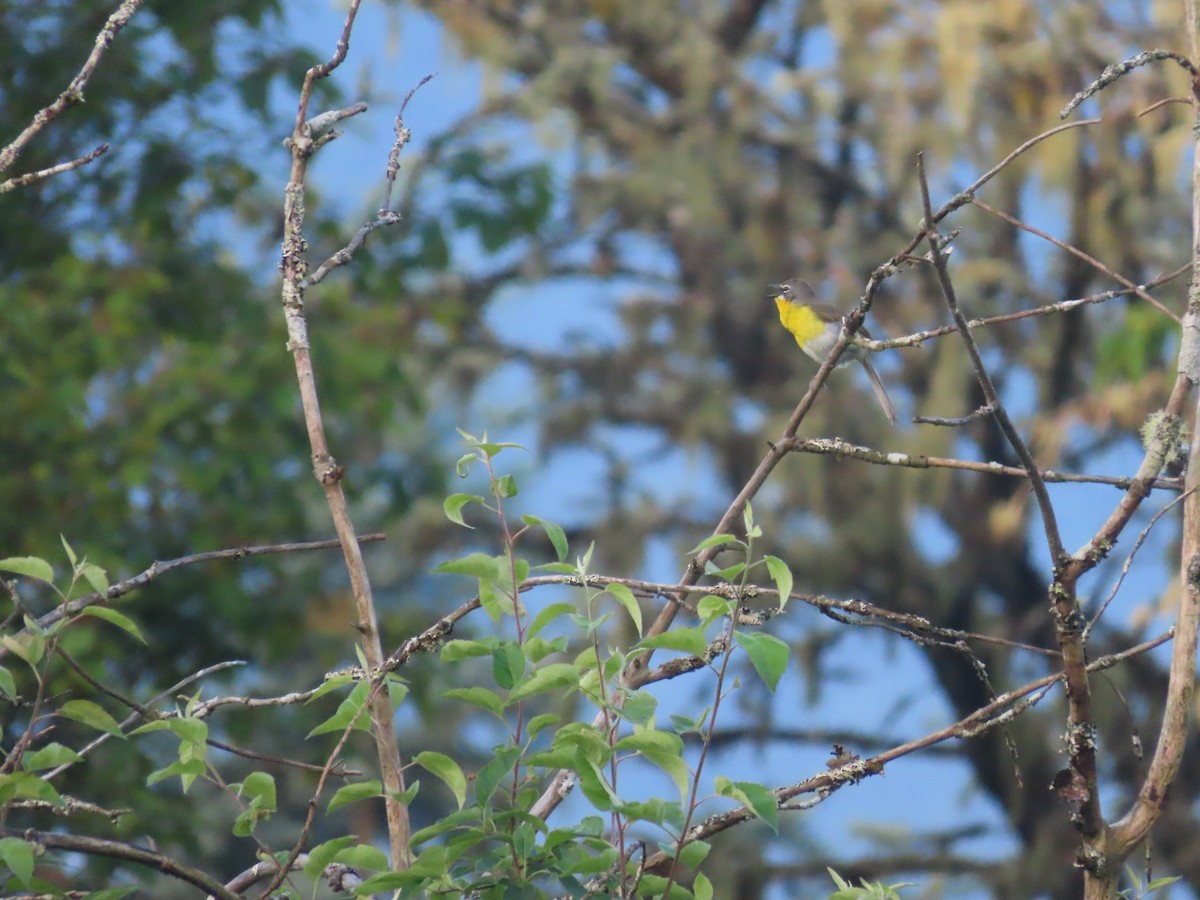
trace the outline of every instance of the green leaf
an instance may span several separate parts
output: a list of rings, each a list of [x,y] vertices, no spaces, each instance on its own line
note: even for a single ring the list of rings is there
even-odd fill
[[[734,632],[734,639],[747,653],[756,671],[773,693],[786,669],[789,649],[787,644],[773,635],[754,632]]]
[[[31,772],[21,771],[10,774],[0,774],[0,805],[4,805],[13,799],[27,799],[44,801],[62,809],[67,803],[51,784]]]
[[[733,611],[734,601],[715,595],[704,595],[697,601],[697,612],[702,623],[706,625],[719,618],[728,617]]]
[[[99,618],[117,626],[131,635],[143,644],[147,643],[136,623],[127,616],[111,608],[93,605],[85,608],[79,615]]]
[[[366,781],[350,783],[338,789],[328,803],[326,813],[330,813],[346,805],[363,800],[382,797],[383,791],[381,783],[377,780],[370,780]]]
[[[793,576],[786,563],[777,557],[768,555],[764,558],[769,574],[775,583],[780,595],[780,609],[785,608],[793,586]]]
[[[206,767],[204,760],[200,759],[179,760],[166,767],[152,772],[147,777],[146,782],[147,786],[152,786],[159,782],[175,776],[180,777],[183,791],[186,793],[195,779],[205,773]]]
[[[60,539],[69,561],[73,569],[77,564],[77,557],[75,553],[64,535],[60,533]]]
[[[577,575],[577,568],[567,563],[561,562],[553,562],[539,565],[534,567],[536,570],[543,571],[553,574],[568,575]]]
[[[485,688],[476,686],[472,687],[447,689],[440,695],[447,698],[457,699],[483,709],[501,718],[504,707],[504,700],[494,692]]]
[[[638,887],[638,893],[640,897],[654,898],[658,900],[693,900],[693,894],[678,883],[671,882],[668,894],[668,883],[665,877],[657,875],[644,874]]]
[[[778,803],[773,793],[763,785],[757,783],[740,781],[734,782],[723,776],[718,776],[714,781],[716,790],[719,795],[731,798],[740,802],[778,834]]]
[[[606,586],[605,591],[616,599],[625,609],[633,621],[640,637],[642,633],[642,614],[639,603],[628,586],[621,583],[612,583]]]
[[[506,474],[494,480],[492,484],[492,488],[493,494],[503,499],[517,496],[518,490],[516,482],[512,475]]]
[[[124,739],[125,737],[118,722],[105,710],[97,704],[91,701],[79,699],[66,701],[58,710],[58,714],[66,718],[76,721],[108,734]]]
[[[530,515],[524,515],[521,520],[528,525],[542,527],[550,541],[555,551],[557,559],[561,562],[566,559],[569,550],[568,543],[564,530],[554,522]]]
[[[34,867],[34,853],[33,846],[24,840],[15,837],[0,838],[0,859],[19,881],[28,889],[31,885]]]
[[[485,805],[491,798],[503,777],[511,772],[516,761],[520,755],[520,749],[512,746],[500,746],[493,749],[493,759],[480,770],[475,779],[474,792],[476,803]]]
[[[677,830],[682,828],[684,816],[681,803],[671,802],[658,798],[652,798],[644,801],[622,801],[614,805],[614,811],[632,820],[649,822],[661,826],[670,825],[675,826]]]
[[[387,857],[380,849],[368,844],[357,844],[338,851],[333,861],[342,863],[357,869],[363,869],[373,871],[386,870],[389,865]]]
[[[45,638],[36,634],[30,634],[12,635],[6,634],[0,637],[0,643],[34,670],[43,657],[45,650]]]
[[[537,736],[540,732],[546,728],[557,724],[561,719],[560,715],[549,713],[534,716],[529,722],[526,727],[526,733],[531,740]]]
[[[418,793],[420,784],[420,780],[414,780],[409,783],[404,791],[388,791],[386,795],[402,806],[409,806]]]
[[[520,645],[510,641],[504,641],[497,644],[492,653],[493,665],[493,677],[498,686],[507,690],[512,689],[524,675],[526,666],[526,658]]]
[[[687,653],[692,656],[703,657],[707,649],[707,643],[703,631],[694,627],[683,627],[673,629],[662,634],[645,638],[639,642],[639,646],[643,648],[664,649]]]
[[[524,643],[526,656],[532,663],[537,664],[549,656],[566,652],[568,648],[568,640],[564,635],[549,641],[539,637],[527,638]]]
[[[550,603],[537,614],[526,630],[527,639],[535,636],[552,621],[561,616],[574,613],[576,608],[573,604],[565,602]]]
[[[495,558],[482,553],[472,553],[467,556],[445,561],[432,569],[436,573],[469,575],[484,580],[492,582],[496,581],[499,576],[499,568]]]
[[[623,738],[616,743],[615,750],[634,750],[641,754],[647,761],[666,772],[673,780],[682,797],[687,798],[691,773],[682,758],[683,743],[677,734],[644,728],[637,728],[634,733]]]
[[[739,541],[733,534],[718,533],[710,536],[699,543],[698,545],[688,552],[688,556],[694,556],[703,551],[709,548],[725,544],[732,544],[744,546],[743,542]]]
[[[459,478],[466,478],[469,473],[471,464],[479,458],[473,453],[463,455],[459,458],[456,464],[456,472]]]
[[[483,496],[463,493],[455,493],[446,498],[443,504],[443,509],[446,516],[450,521],[467,528],[474,528],[465,523],[462,517],[462,510],[465,505],[472,502],[483,503]]]
[[[309,880],[316,881],[322,874],[328,865],[332,863],[337,853],[341,850],[356,843],[358,838],[352,835],[348,835],[335,838],[317,845],[308,851],[308,860],[302,870]]]
[[[207,724],[201,720],[179,717],[171,717],[152,721],[133,730],[130,734],[137,735],[166,731],[170,732],[179,738],[182,744],[186,744],[202,748],[207,738]]]
[[[554,663],[535,669],[530,677],[514,689],[508,697],[508,705],[531,696],[564,687],[575,687],[579,685],[580,674],[574,665],[566,663]]]
[[[581,749],[576,755],[574,770],[579,779],[579,785],[582,792],[589,801],[601,812],[608,812],[618,800],[617,796],[607,782],[604,774],[597,763],[588,758]]]
[[[462,770],[456,762],[446,755],[432,751],[422,751],[413,759],[414,763],[424,768],[443,781],[450,789],[454,795],[460,809],[465,805],[467,782]]]
[[[368,693],[370,686],[367,681],[357,683],[351,693],[342,702],[334,714],[311,730],[306,737],[310,738],[326,733],[343,731],[358,716],[354,729],[368,731],[370,726],[368,714],[359,715]]]
[[[743,524],[745,532],[748,537],[757,536],[752,534],[756,530],[756,526],[753,515],[751,502],[747,501],[744,507],[742,516],[743,520]]]
[[[106,572],[103,568],[90,563],[86,563],[81,567],[82,575],[95,592],[102,595],[106,594],[109,588],[109,584]]]
[[[305,702],[306,705],[325,695],[346,685],[354,682],[353,676],[345,673],[329,675]]]
[[[490,655],[494,647],[486,642],[459,639],[455,639],[446,642],[443,646],[440,655],[441,661],[446,662],[457,661],[462,659]]]
[[[690,868],[694,869],[700,865],[707,857],[711,849],[711,845],[704,841],[700,840],[694,840],[685,844],[679,856],[681,862]]]
[[[1147,895],[1151,893],[1156,892],[1162,888],[1175,883],[1181,880],[1183,876],[1165,876],[1153,880],[1148,883],[1145,888],[1145,892]]]
[[[652,694],[639,691],[629,694],[620,710],[621,716],[627,720],[643,726],[647,726],[653,723],[658,703],[657,698]]]
[[[11,557],[0,560],[0,570],[42,581],[53,585],[53,570],[49,563],[39,557]]]
[[[484,452],[489,457],[495,457],[504,449],[511,448],[525,450],[528,449],[518,443],[508,442],[487,442],[485,437],[485,441],[478,444],[478,448]]]
[[[479,806],[473,806],[462,810],[443,815],[432,824],[413,833],[411,839],[411,846],[417,846],[442,835],[466,825],[473,825],[480,821],[481,810]]]
[[[17,697],[17,690],[14,678],[9,670],[5,666],[0,666],[0,691],[9,698],[15,700]]]
[[[693,891],[695,900],[711,900],[714,896],[712,883],[703,872],[697,873],[693,885]]]
[[[242,782],[241,789],[243,796],[247,797],[256,808],[274,811],[277,807],[277,797],[275,780],[270,774],[259,771],[250,773]]]
[[[737,562],[725,568],[717,568],[710,562],[706,568],[705,574],[727,582],[732,581],[738,577],[746,568],[745,562]]]
[[[26,755],[21,759],[22,767],[27,771],[41,771],[77,762],[84,758],[76,751],[57,742],[53,742],[32,753]]]

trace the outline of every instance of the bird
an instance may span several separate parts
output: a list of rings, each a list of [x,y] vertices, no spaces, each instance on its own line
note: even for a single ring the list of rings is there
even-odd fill
[[[772,287],[772,295],[778,309],[781,324],[795,339],[800,348],[810,357],[819,363],[823,362],[840,337],[844,315],[833,306],[819,302],[813,289],[806,281],[798,278]],[[844,350],[837,365],[841,367],[853,361],[859,362],[866,371],[874,393],[884,413],[892,425],[896,427],[898,419],[893,405],[879,376],[869,359],[869,350],[851,342]],[[870,341],[871,336],[865,328],[859,328],[857,333]]]

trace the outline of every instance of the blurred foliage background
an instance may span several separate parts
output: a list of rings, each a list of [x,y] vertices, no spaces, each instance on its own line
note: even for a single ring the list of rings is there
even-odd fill
[[[407,116],[419,139],[405,153],[401,227],[373,234],[364,252],[311,293],[308,315],[332,450],[347,467],[360,532],[389,532],[370,556],[391,647],[463,595],[428,573],[431,559],[463,551],[465,537],[440,514],[457,454],[455,425],[535,448],[520,477],[568,528],[575,549],[597,542],[596,571],[670,579],[777,435],[815,368],[774,323],[765,285],[802,272],[826,298],[849,307],[871,269],[904,245],[920,218],[914,159],[922,150],[943,196],[1056,122],[1059,108],[1107,64],[1151,46],[1183,50],[1181,8],[1161,2],[703,0],[672,5],[620,0],[455,0],[422,3],[462,61],[484,67],[479,107],[436,134],[422,131],[420,93]],[[86,96],[20,158],[23,172],[76,156],[104,140],[115,148],[102,162],[0,199],[0,547],[5,555],[54,555],[59,532],[118,579],[160,560],[223,547],[330,536],[310,470],[274,281],[287,133],[302,72],[318,58],[276,0],[148,4],[108,52]],[[1021,481],[977,474],[886,469],[828,457],[794,457],[755,502],[774,552],[791,562],[799,589],[864,599],[946,625],[1052,648],[1045,559]],[[978,830],[894,828],[884,807],[869,851],[852,855],[820,829],[822,808],[795,817],[780,841],[746,828],[719,839],[709,871],[722,898],[812,895],[831,857],[844,876],[920,877],[932,896],[1075,897],[1075,833],[1046,790],[1061,757],[1062,708],[1050,702],[1014,722],[1015,764],[998,730],[958,746],[954,760],[992,811],[990,852],[977,853]],[[76,629],[68,649],[100,678],[144,698],[219,659],[246,658],[252,665],[204,689],[275,692],[314,686],[327,669],[350,661],[353,610],[336,553],[195,567],[156,581],[128,604],[152,638],[149,648],[117,647],[108,631]],[[1175,68],[1144,67],[1099,97],[1103,124],[1061,134],[1004,171],[983,193],[988,203],[1047,228],[1140,284],[1188,259],[1187,108],[1149,105],[1187,90]],[[1142,419],[1163,402],[1173,370],[1173,322],[1136,300],[1118,300],[982,332],[992,370],[1043,467],[1129,474]],[[970,207],[956,215],[955,280],[969,316],[996,315],[1115,287],[1082,262]],[[781,708],[746,690],[742,742],[782,760],[806,739],[794,733],[835,681],[854,685],[856,734],[865,742],[903,719],[873,701],[878,686],[854,672],[857,653],[891,659],[889,642],[812,617],[779,626],[805,663],[793,674],[801,708]],[[11,139],[73,76],[113,4],[0,0],[0,134]],[[232,875],[251,859],[228,835],[229,809],[141,783],[162,760],[146,740],[141,769],[121,757],[80,768],[63,791],[156,814],[125,819],[108,833],[156,842]],[[992,424],[891,431],[856,374],[835,373],[801,432],[916,453],[1018,463]],[[1153,735],[1166,671],[1148,658],[1118,668],[1096,689],[1106,778],[1117,806],[1139,768],[1129,734]],[[983,403],[959,346],[946,339],[877,362],[902,414],[961,416]],[[401,718],[406,746],[488,756],[456,711],[435,703],[447,677],[428,659],[405,671],[414,693]],[[1170,613],[1169,530],[1150,543],[1149,573],[1093,635],[1092,656],[1134,644]],[[1200,754],[1190,753],[1154,842],[1155,867],[1200,886],[1194,831]],[[952,714],[987,703],[989,691],[963,657],[932,649],[894,674],[915,701],[933,686]],[[928,275],[917,268],[890,279],[868,326],[893,337],[947,321]],[[308,712],[223,716],[226,739],[265,752],[319,759],[303,742]],[[350,236],[334,164],[318,169],[309,204],[314,263]],[[1069,544],[1081,545],[1119,495],[1110,488],[1058,486]],[[997,691],[1051,670],[1052,660],[991,646],[977,648]],[[322,84],[314,110],[376,94],[378,82]],[[280,769],[281,799],[299,816],[312,779]],[[921,789],[948,807],[962,798],[935,778]],[[1183,310],[1183,279],[1157,292],[1168,307]],[[438,813],[436,792],[413,809],[418,824]],[[1122,559],[1087,583],[1102,597]],[[21,710],[1,709],[8,730],[23,728]],[[281,816],[270,824],[282,840],[296,820]],[[383,827],[358,810],[360,832]],[[471,539],[494,551],[486,526]],[[83,687],[67,674],[56,691]]]

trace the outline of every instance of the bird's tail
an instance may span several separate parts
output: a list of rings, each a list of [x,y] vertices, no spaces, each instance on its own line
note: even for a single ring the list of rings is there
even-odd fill
[[[894,426],[899,422],[894,407],[878,374],[866,355],[863,355],[860,360],[869,378],[872,388],[879,403],[890,423]]]

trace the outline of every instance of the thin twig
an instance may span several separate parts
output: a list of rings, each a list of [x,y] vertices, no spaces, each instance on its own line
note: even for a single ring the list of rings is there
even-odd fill
[[[1099,271],[1121,284],[1140,298],[1171,318],[1177,323],[1181,321],[1180,317],[1143,289],[1085,252],[992,206],[973,197],[971,203],[975,206],[993,215],[1014,226],[1037,236],[1087,263]]]
[[[161,575],[178,568],[224,559],[240,559],[254,556],[301,552],[340,547],[340,540],[328,540],[242,547],[199,553],[162,562],[156,561],[147,569],[137,575],[112,585],[103,593],[97,592],[76,599],[57,607],[37,620],[40,629],[45,629],[65,617],[73,616],[90,606],[109,603],[152,581]],[[385,540],[387,536],[381,532],[358,537],[360,543],[369,543]],[[0,660],[9,653],[8,647],[0,646]]]
[[[90,163],[106,153],[109,149],[109,144],[101,144],[84,156],[37,171],[0,182],[0,195],[14,189],[45,180],[49,178],[81,167]]]
[[[1162,107],[1172,104],[1185,104],[1191,106],[1192,100],[1186,97],[1167,97],[1159,100],[1137,113],[1137,117],[1141,118]]]
[[[141,5],[144,0],[125,0],[108,18],[95,40],[93,48],[83,65],[64,91],[50,104],[37,112],[28,126],[10,143],[0,150],[0,172],[4,172],[13,164],[29,142],[46,126],[68,108],[83,103],[84,89],[91,78],[103,55],[117,34],[125,27]]]
[[[221,900],[244,900],[240,896],[228,890],[224,885],[201,870],[186,866],[165,855],[152,850],[116,841],[64,833],[0,827],[0,837],[18,838],[51,849],[63,850],[88,856],[97,856],[131,862],[159,871],[176,879],[190,884]]]
[[[992,407],[985,405],[964,416],[952,417],[924,416],[914,416],[912,421],[916,424],[924,424],[941,427],[961,427],[991,416],[993,411]]]
[[[1100,303],[1119,297],[1135,294],[1140,290],[1147,291],[1168,283],[1191,269],[1190,261],[1169,273],[1161,275],[1145,284],[1123,289],[1114,289],[1083,297],[1000,315],[972,319],[967,322],[969,328],[974,329],[1041,316],[1066,312],[1085,305]],[[957,333],[958,329],[953,325],[947,325],[892,339],[868,340],[860,338],[856,341],[866,349],[874,352],[896,348],[917,346],[931,339]]]
[[[1055,672],[1005,693],[950,725],[872,756],[811,777],[793,785],[775,789],[773,793],[780,809],[789,808],[793,799],[804,794],[815,794],[823,800],[841,787],[856,783],[865,777],[882,773],[886,764],[916,752],[949,740],[971,738],[1011,721],[1014,716],[1030,709],[1046,692],[1063,679],[1063,673]],[[689,842],[704,839],[754,817],[754,813],[744,807],[714,815],[692,828],[685,838]],[[1096,660],[1088,666],[1089,672],[1107,669],[1129,658],[1146,653],[1173,638],[1173,629],[1154,639]],[[667,852],[661,850],[647,861],[648,870],[663,865],[671,858]]]
[[[881,465],[890,465],[920,469],[941,468],[1025,478],[1028,474],[1025,469],[992,462],[907,454],[901,452],[881,451],[835,439],[793,439],[786,447],[795,452],[829,455]],[[1128,477],[1063,473],[1048,469],[1039,469],[1038,474],[1047,483],[1103,484],[1126,490],[1136,482],[1136,477]],[[1178,491],[1182,489],[1182,478],[1157,477],[1152,480],[1152,488]]]
[[[1012,422],[1003,406],[959,305],[941,247],[941,239],[934,219],[922,154],[918,154],[918,171],[925,213],[926,233],[934,258],[934,266],[945,301],[962,339],[978,383],[987,403],[993,410],[993,416],[1020,460],[1026,472],[1041,514],[1044,530],[1054,566],[1060,566],[1067,554],[1062,544],[1053,507],[1043,479],[1028,447]]]
[[[1160,519],[1177,505],[1188,497],[1197,488],[1192,488],[1171,501],[1155,514],[1145,528],[1140,532],[1124,562],[1121,572],[1109,593],[1090,620],[1084,631],[1084,637],[1085,641],[1118,592],[1132,566],[1134,558],[1148,537],[1150,532]]]
[[[306,287],[310,287],[320,282],[334,269],[347,264],[352,260],[354,255],[361,247],[370,233],[379,228],[398,224],[401,220],[397,214],[385,211],[375,220],[364,224],[355,234],[346,246],[336,252],[312,272],[305,280]]]
[[[373,697],[381,690],[381,686],[373,686],[364,703],[359,707],[345,727],[327,758],[318,779],[316,787],[308,802],[308,807],[304,823],[292,847],[262,894],[264,898],[269,897],[282,883],[290,871],[294,868],[303,848],[308,840],[315,820],[318,801],[335,767],[335,760],[340,757],[342,750],[364,715],[371,710]]]
[[[1107,66],[1098,78],[1072,98],[1059,114],[1060,119],[1065,119],[1085,100],[1107,87],[1134,69],[1149,63],[1169,59],[1174,61],[1187,71],[1194,79],[1198,77],[1197,68],[1192,62],[1182,55],[1173,51],[1157,49],[1140,53],[1120,63]]]
[[[246,665],[245,661],[236,661],[223,662],[207,667],[189,675],[144,703],[138,703],[106,688],[91,680],[90,675],[85,678],[134,711],[118,724],[123,731],[139,719],[152,717],[152,707],[160,701],[177,693],[187,686],[223,670]],[[106,732],[94,739],[77,752],[80,757],[85,757],[113,736]],[[51,780],[78,761],[76,760],[61,765],[42,774],[43,780]],[[69,663],[74,661],[67,657]]]
[[[426,75],[413,87],[408,91],[402,103],[394,124],[396,139],[389,153],[385,177],[385,188],[384,199],[378,214],[381,218],[386,214],[396,215],[391,211],[393,189],[396,176],[400,168],[400,156],[403,149],[411,139],[411,133],[404,123],[404,114],[409,103],[417,91],[434,77],[434,72]]]

